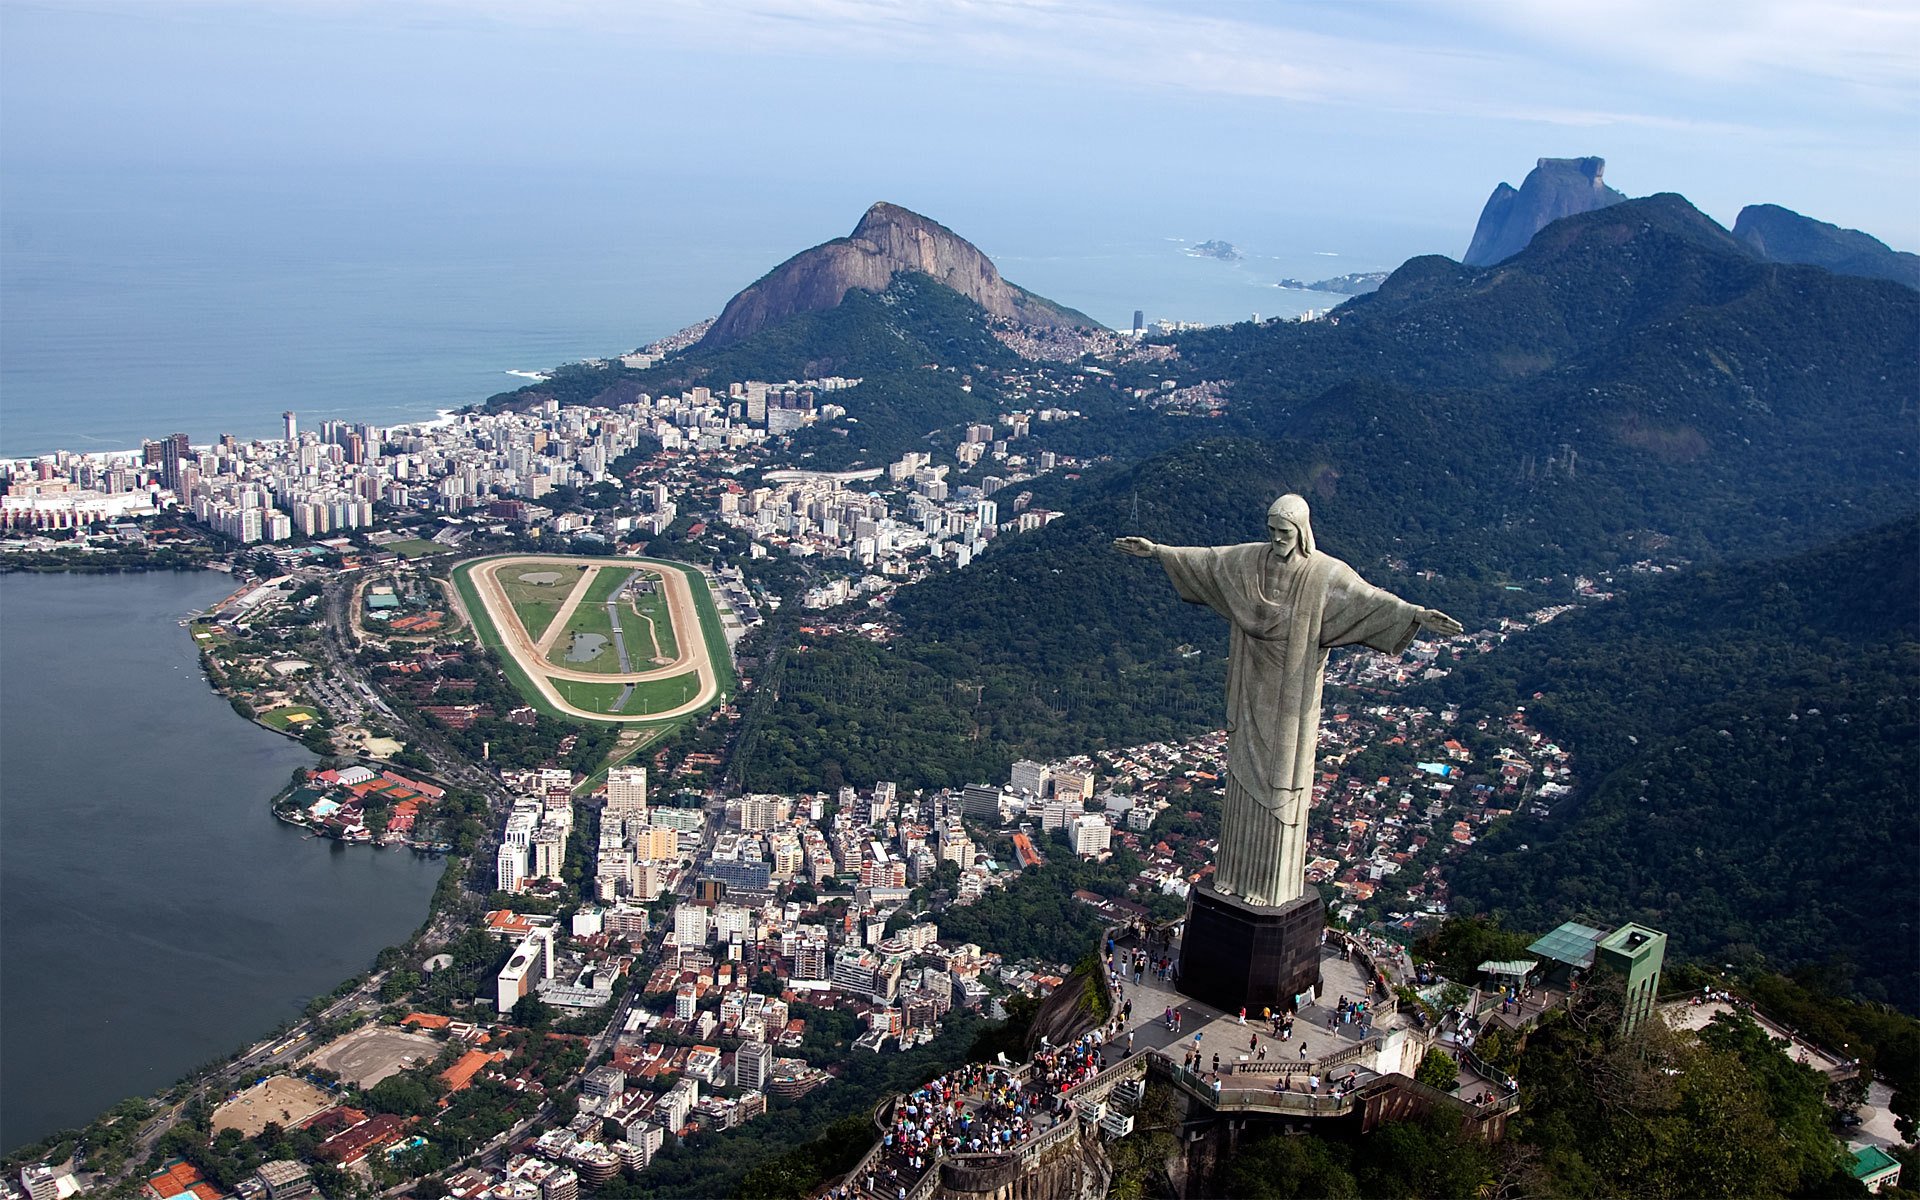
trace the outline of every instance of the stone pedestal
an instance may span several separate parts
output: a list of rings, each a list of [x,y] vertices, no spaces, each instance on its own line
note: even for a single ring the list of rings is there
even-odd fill
[[[1190,891],[1188,914],[1181,942],[1178,991],[1232,1015],[1244,1007],[1250,1012],[1290,1010],[1296,994],[1320,986],[1320,941],[1325,922],[1324,900],[1311,886],[1304,895],[1279,907],[1256,906],[1201,885]]]

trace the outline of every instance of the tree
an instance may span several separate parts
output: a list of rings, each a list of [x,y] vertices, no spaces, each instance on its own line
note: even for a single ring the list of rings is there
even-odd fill
[[[1454,1059],[1435,1047],[1428,1050],[1427,1054],[1417,1069],[1415,1077],[1417,1081],[1444,1091],[1452,1091],[1458,1084],[1458,1066]]]
[[[525,1028],[543,1031],[553,1023],[554,1013],[551,1007],[539,998],[537,994],[529,993],[516,1002],[509,1015],[515,1025]]]
[[[1350,1168],[1352,1155],[1346,1146],[1313,1136],[1271,1135],[1251,1142],[1223,1163],[1218,1173],[1217,1193],[1243,1200],[1357,1200],[1363,1195]]]
[[[418,1076],[408,1073],[400,1073],[382,1080],[364,1093],[367,1106],[379,1112],[401,1115],[423,1115],[434,1108],[434,1097],[431,1088]]]

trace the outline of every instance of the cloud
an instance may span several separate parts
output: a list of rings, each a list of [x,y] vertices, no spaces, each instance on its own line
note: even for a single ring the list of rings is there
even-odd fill
[[[1781,75],[1824,80],[1838,87],[1902,93],[1911,101],[1920,77],[1920,9],[1906,0],[1891,2],[1809,3],[1804,0],[1745,0],[1735,9],[1659,0],[1527,0],[1523,3],[1450,0],[1450,8],[1460,23],[1496,30],[1538,47],[1642,71],[1704,82],[1760,84]]]
[[[1783,0],[1747,0],[1729,17],[1706,5],[1659,0],[1435,0],[1395,5],[1298,2],[1265,6],[1133,0],[393,0],[178,0],[171,11],[292,11],[409,28],[529,29],[640,41],[650,50],[781,59],[926,66],[1022,80],[1130,93],[1236,97],[1284,104],[1428,116],[1465,116],[1582,129],[1615,126],[1715,135],[1818,125],[1841,106],[1865,102],[1892,113],[1920,109],[1920,5],[1865,0],[1829,5]]]

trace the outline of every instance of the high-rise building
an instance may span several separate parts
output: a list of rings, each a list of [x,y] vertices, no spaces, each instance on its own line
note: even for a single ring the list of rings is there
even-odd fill
[[[496,859],[496,886],[498,890],[515,894],[522,889],[526,877],[527,853],[525,848],[503,843],[499,848]]]
[[[184,497],[186,464],[191,452],[187,433],[174,433],[160,442],[161,454],[162,482],[165,487]]]
[[[704,907],[692,904],[681,904],[674,910],[674,936],[676,944],[683,947],[704,945],[708,941],[710,910]]]
[[[1135,310],[1133,316],[1132,330],[1135,335],[1141,334],[1144,330],[1144,315],[1143,310]]]
[[[555,825],[545,825],[534,835],[531,845],[533,854],[532,877],[560,880],[565,861],[567,837],[564,830]]]
[[[281,414],[283,422],[285,440],[289,443],[297,442],[297,426],[296,413],[292,411],[285,411]]]
[[[511,1011],[519,999],[534,992],[540,982],[552,976],[553,968],[552,930],[536,929],[523,939],[497,977],[497,1010],[503,1014]]]
[[[1037,798],[1044,797],[1047,793],[1051,772],[1047,766],[1030,760],[1021,760],[1014,763],[1011,770],[1011,787],[1013,791]]]
[[[771,1076],[773,1053],[772,1046],[765,1042],[750,1041],[742,1043],[736,1053],[734,1067],[734,1082],[736,1087],[763,1090]]]
[[[647,769],[643,767],[617,767],[608,772],[606,804],[603,816],[644,821],[646,817],[647,791]]]
[[[1110,848],[1112,830],[1104,818],[1093,813],[1071,821],[1068,825],[1068,832],[1074,846],[1075,853],[1082,857],[1092,857],[1106,851]]]

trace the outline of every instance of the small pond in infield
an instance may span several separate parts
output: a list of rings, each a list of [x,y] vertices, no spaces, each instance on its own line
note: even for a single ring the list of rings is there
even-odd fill
[[[607,647],[609,640],[607,636],[595,633],[575,633],[564,661],[572,663],[582,663],[589,662],[598,657]]]

